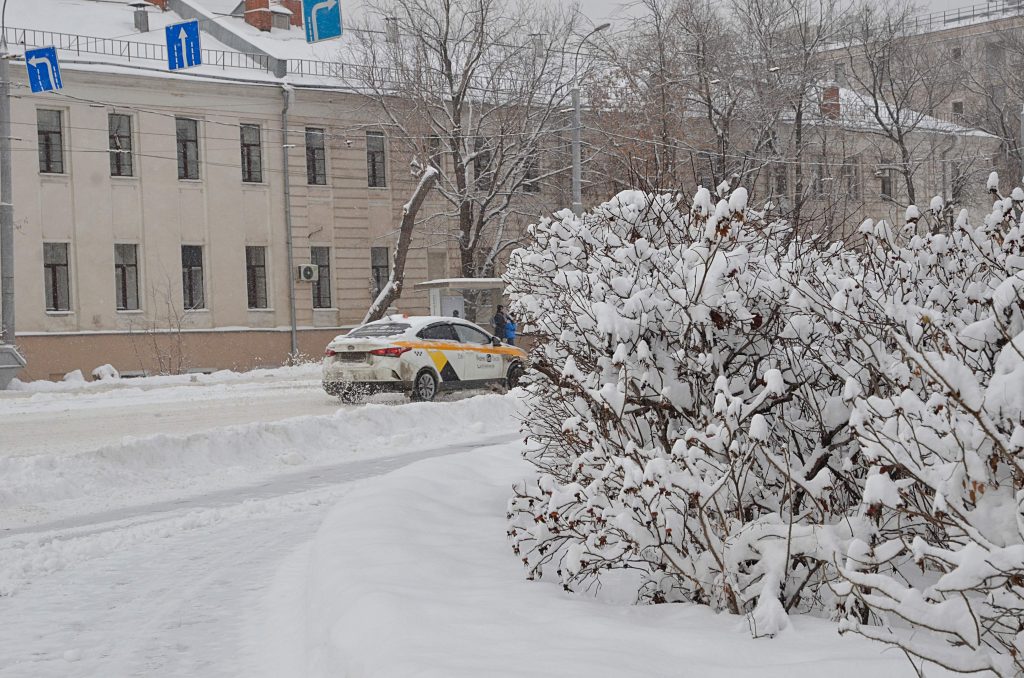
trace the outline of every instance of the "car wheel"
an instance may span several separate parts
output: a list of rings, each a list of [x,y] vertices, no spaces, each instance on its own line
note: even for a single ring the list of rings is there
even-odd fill
[[[325,381],[322,383],[324,391],[330,396],[335,397],[340,396],[344,389],[344,385],[337,382],[329,382]]]
[[[516,388],[518,385],[524,373],[522,366],[518,363],[515,363],[509,367],[506,380],[508,388]]]
[[[411,396],[413,400],[428,402],[433,401],[437,394],[437,380],[433,373],[428,369],[424,369],[418,373],[414,382]]]

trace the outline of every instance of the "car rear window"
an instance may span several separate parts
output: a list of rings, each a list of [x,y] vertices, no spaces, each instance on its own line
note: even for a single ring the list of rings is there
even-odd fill
[[[368,324],[350,331],[346,336],[355,338],[364,337],[389,337],[403,334],[410,329],[411,325],[403,323],[381,323],[379,324]]]

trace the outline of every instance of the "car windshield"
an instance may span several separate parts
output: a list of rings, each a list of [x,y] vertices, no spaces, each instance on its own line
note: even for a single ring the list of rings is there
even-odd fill
[[[403,334],[410,329],[411,325],[403,323],[371,323],[352,330],[345,336],[354,338],[367,337],[389,337]]]

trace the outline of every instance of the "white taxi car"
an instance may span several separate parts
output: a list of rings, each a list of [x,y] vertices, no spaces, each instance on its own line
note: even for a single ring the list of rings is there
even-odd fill
[[[442,390],[483,387],[493,385],[516,386],[524,370],[527,355],[521,349],[505,344],[476,325],[462,319],[436,316],[407,317],[392,316],[361,326],[332,340],[327,346],[323,360],[323,387],[328,394],[349,398],[366,393],[385,391],[406,392],[415,400],[431,401]]]

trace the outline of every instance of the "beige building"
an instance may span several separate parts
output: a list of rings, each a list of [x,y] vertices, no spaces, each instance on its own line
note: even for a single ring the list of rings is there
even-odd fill
[[[29,362],[20,379],[58,378],[77,368],[86,373],[105,362],[128,374],[280,365],[289,358],[291,335],[289,288],[301,264],[317,265],[319,280],[294,282],[297,340],[300,353],[315,358],[334,334],[359,322],[389,271],[401,210],[415,186],[407,145],[393,140],[366,98],[337,87],[330,77],[329,47],[308,48],[293,13],[299,3],[249,0],[250,9],[235,0],[169,0],[145,11],[149,32],[136,28],[136,9],[127,1],[78,0],[60,4],[60,17],[44,4],[12,3],[7,16],[9,42],[27,46],[57,45],[64,89],[53,93],[30,94],[23,62],[16,62],[13,106],[17,344]],[[417,236],[407,264],[405,290],[397,305],[400,312],[427,312],[428,293],[412,289],[416,282],[459,275],[456,244],[442,217]],[[199,13],[205,65],[181,74],[167,73],[163,28]],[[439,197],[430,198],[422,214],[443,214]],[[294,266],[288,267],[289,219]]]

